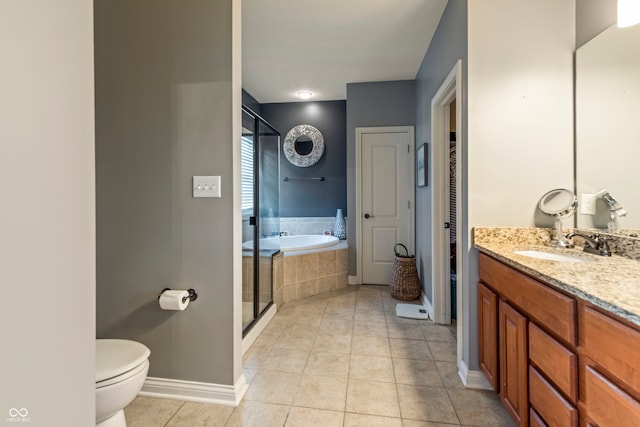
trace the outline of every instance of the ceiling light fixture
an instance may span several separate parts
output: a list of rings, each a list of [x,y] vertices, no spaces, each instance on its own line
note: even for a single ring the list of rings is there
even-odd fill
[[[297,96],[302,99],[306,99],[305,100],[310,98],[314,95],[313,94],[311,91],[299,91],[298,93],[297,91]]]
[[[631,26],[640,23],[640,0],[617,0],[617,26],[621,28]]]

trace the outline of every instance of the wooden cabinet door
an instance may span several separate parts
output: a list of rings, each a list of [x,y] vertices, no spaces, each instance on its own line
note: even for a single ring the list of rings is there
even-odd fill
[[[479,354],[479,362],[480,368],[490,383],[495,392],[499,392],[498,339],[498,299],[496,294],[480,282],[478,285],[478,312]]]
[[[518,426],[528,426],[528,365],[527,342],[527,319],[519,313],[504,301],[500,299],[499,303],[500,379],[501,384],[500,391],[500,397],[503,404]]]

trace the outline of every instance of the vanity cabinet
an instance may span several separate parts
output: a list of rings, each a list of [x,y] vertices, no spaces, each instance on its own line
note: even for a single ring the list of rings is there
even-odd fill
[[[582,299],[567,295],[481,252],[479,258],[478,310],[479,314],[479,349],[480,367],[494,387],[506,409],[519,426],[602,427],[640,426],[640,327]]]
[[[632,426],[640,425],[640,354],[640,329],[602,312],[586,303],[580,306],[579,326],[580,348],[580,404],[581,412],[584,416],[584,426]]]
[[[480,367],[499,394],[504,407],[519,426],[545,426],[574,427],[578,425],[578,359],[576,354],[577,336],[577,305],[576,300],[555,290],[544,284],[482,253],[479,256],[479,277],[478,294]],[[492,307],[497,305],[497,322],[491,323]],[[496,381],[492,366],[498,366]],[[497,360],[492,359],[495,350]]]

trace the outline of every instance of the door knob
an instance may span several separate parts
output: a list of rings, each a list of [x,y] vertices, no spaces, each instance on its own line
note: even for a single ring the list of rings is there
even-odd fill
[[[368,218],[372,217],[369,213],[365,213],[364,216],[365,219],[370,219]]]

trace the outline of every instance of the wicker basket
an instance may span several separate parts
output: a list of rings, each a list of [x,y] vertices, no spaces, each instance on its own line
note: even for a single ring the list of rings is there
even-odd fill
[[[422,289],[416,267],[415,256],[409,255],[406,246],[397,243],[394,247],[395,259],[391,274],[389,289],[392,296],[396,299],[407,301],[415,300],[420,297]],[[401,255],[398,251],[398,246],[404,249],[405,255]]]

